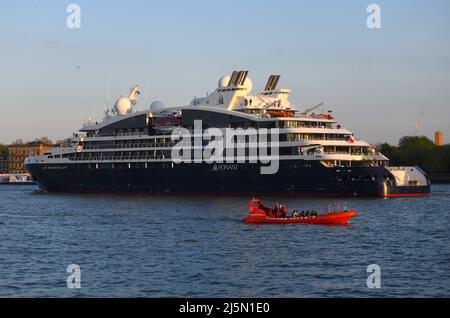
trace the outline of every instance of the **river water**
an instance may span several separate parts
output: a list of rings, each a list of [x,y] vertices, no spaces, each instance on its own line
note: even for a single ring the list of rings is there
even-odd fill
[[[432,185],[432,197],[419,198],[362,199],[292,198],[279,199],[290,208],[326,210],[329,204],[346,202],[348,207],[358,211],[358,215],[349,226],[293,225],[248,225],[241,222],[247,213],[247,197],[139,196],[53,194],[41,192],[34,186],[0,186],[0,297],[253,297],[450,297],[450,185]],[[66,272],[69,264],[77,264],[81,270],[79,290],[67,288],[66,281],[70,274]],[[367,268],[371,263],[380,266],[380,289],[368,289],[366,282],[368,277]],[[264,204],[273,205],[275,198],[263,198]]]

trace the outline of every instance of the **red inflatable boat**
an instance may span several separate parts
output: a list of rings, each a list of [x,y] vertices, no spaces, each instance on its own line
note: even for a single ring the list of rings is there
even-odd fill
[[[299,212],[291,214],[293,215],[284,217],[279,215],[274,215],[274,209],[265,207],[260,200],[254,199],[249,201],[249,216],[243,220],[246,223],[257,223],[280,224],[291,224],[295,223],[316,224],[330,224],[343,225],[348,224],[349,220],[357,215],[356,211],[329,212],[326,214],[317,214],[311,213],[307,216]]]

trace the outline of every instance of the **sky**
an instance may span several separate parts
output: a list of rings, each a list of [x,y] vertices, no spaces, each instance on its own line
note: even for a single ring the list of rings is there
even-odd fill
[[[299,110],[324,102],[343,126],[353,131],[357,137],[372,143],[387,142],[394,144],[404,135],[414,135],[419,121],[417,133],[432,138],[435,130],[442,130],[446,144],[450,138],[450,1],[378,0],[307,1],[291,0],[233,0],[221,1],[191,0],[79,1],[22,0],[8,1],[0,0],[0,143],[9,143],[17,139],[29,140],[46,135],[53,140],[65,138],[80,128],[84,120],[90,117],[101,120],[106,103],[110,109],[118,97],[127,94],[132,85],[139,84],[142,92],[136,110],[144,110],[154,100],[163,101],[166,106],[187,105],[194,96],[201,96],[214,90],[220,77],[235,70],[247,69],[256,89],[262,89],[269,75],[281,74],[280,87],[292,89],[291,100]],[[67,5],[77,3],[81,9],[81,29],[67,28]],[[373,3],[381,7],[381,29],[367,28],[367,6]]]

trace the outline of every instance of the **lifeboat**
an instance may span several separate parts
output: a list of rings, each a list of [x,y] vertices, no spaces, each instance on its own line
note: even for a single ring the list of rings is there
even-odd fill
[[[162,116],[160,117],[156,117],[153,119],[152,128],[156,131],[160,133],[170,133],[174,130],[181,125],[181,117],[175,116]]]
[[[318,116],[324,119],[333,120],[336,118],[334,117],[329,114],[321,114]]]
[[[275,117],[293,117],[295,116],[295,112],[294,111],[282,110],[267,110],[267,114],[271,116],[270,117],[274,118]]]
[[[254,199],[249,201],[249,216],[243,220],[243,222],[256,224],[260,223],[275,224],[292,224],[296,223],[313,224],[345,225],[349,223],[349,220],[357,215],[356,211],[352,210],[351,211],[331,212],[331,211],[325,214],[316,214],[305,216],[300,213],[293,212],[291,216],[282,217],[274,215],[274,209],[266,207],[262,204],[261,200]]]

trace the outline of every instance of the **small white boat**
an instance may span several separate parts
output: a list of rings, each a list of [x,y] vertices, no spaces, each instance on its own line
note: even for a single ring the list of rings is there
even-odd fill
[[[18,174],[0,174],[0,184],[3,185],[26,185],[35,184],[30,174],[26,173],[22,173]]]

